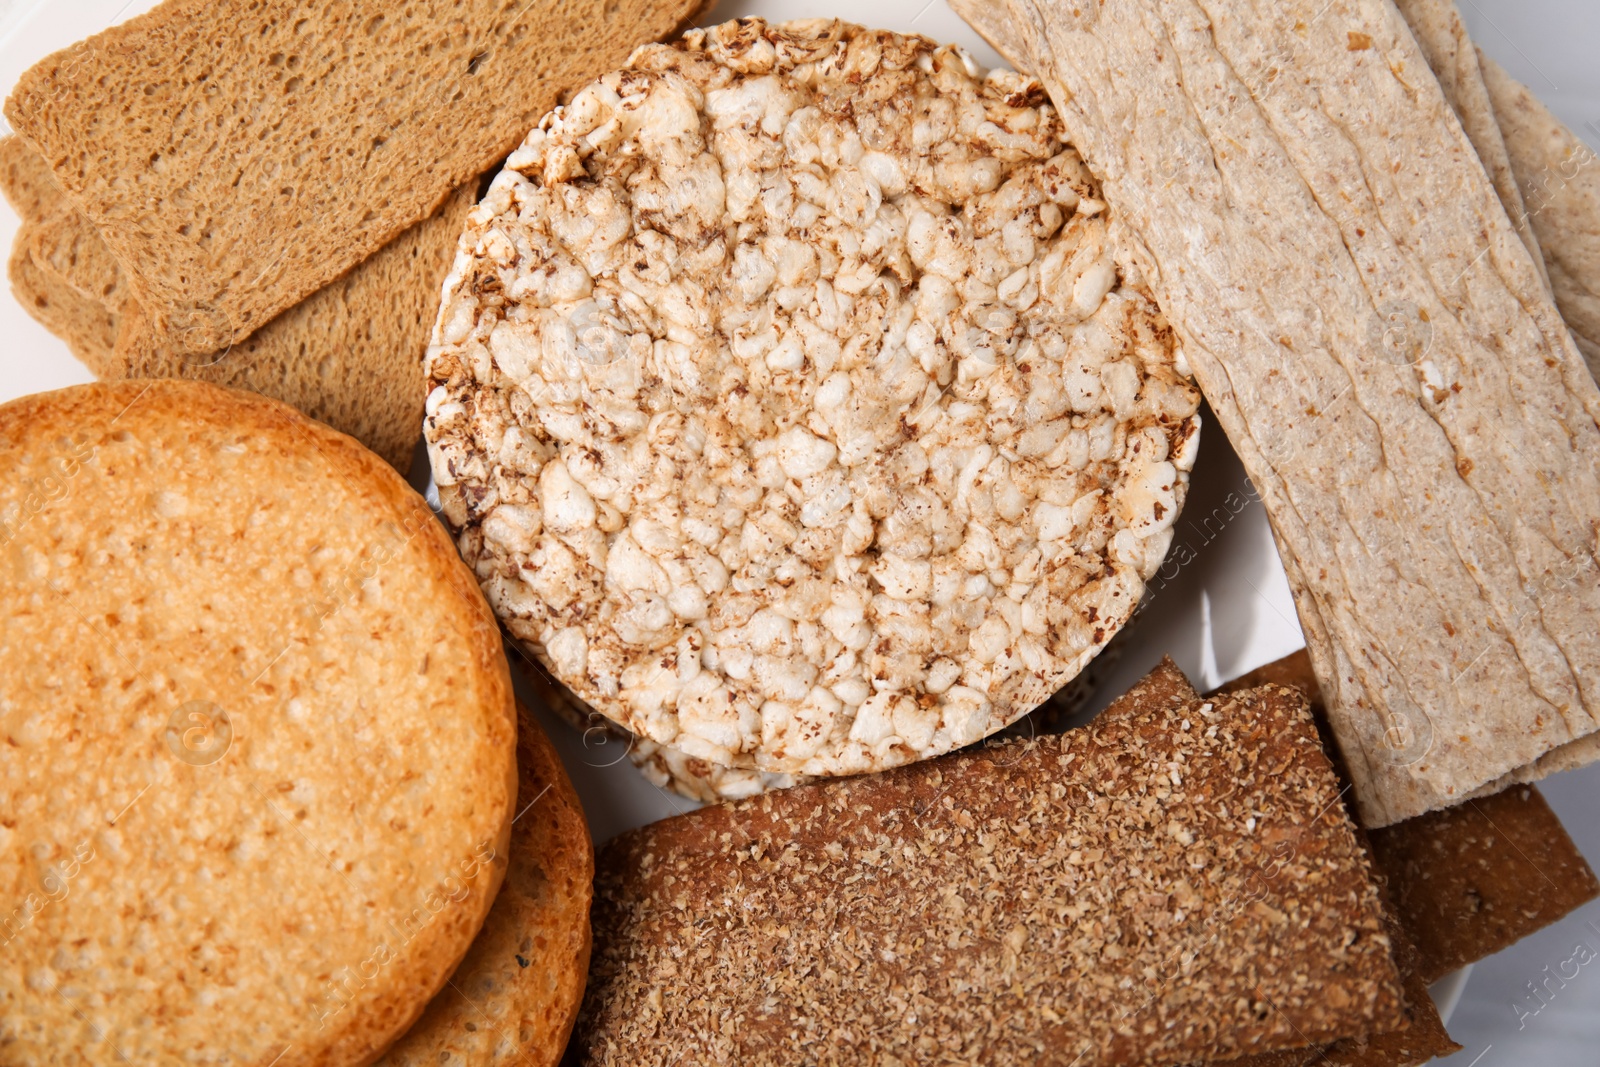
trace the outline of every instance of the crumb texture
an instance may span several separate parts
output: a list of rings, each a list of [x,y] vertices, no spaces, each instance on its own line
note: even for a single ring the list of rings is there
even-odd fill
[[[436,209],[455,188],[501,161],[561,94],[623,61],[636,42],[664,37],[699,10],[698,0],[407,0],[378,9],[353,0],[297,5],[239,0],[173,0],[44,59],[24,73],[4,107],[11,124],[48,162],[62,188],[104,238],[146,314],[141,333],[182,355],[212,352],[238,341],[346,272]]]
[[[1379,897],[1300,694],[1276,686],[1202,702],[1171,667],[1083,729],[1030,742],[1007,742],[871,776],[806,785],[666,820],[616,839],[600,856],[590,988],[574,1041],[582,1062],[598,1064],[963,1063],[1119,1064],[1171,1063],[1303,1045],[1400,1025],[1401,1001]]]
[[[368,1062],[414,1019],[465,953],[496,893],[515,788],[513,701],[496,622],[425,502],[372,453],[281,403],[192,381],[97,383],[0,405],[0,797],[0,1003],[6,1060],[30,1063],[274,1063],[302,1067]]]
[[[676,45],[647,46],[546,118],[515,153],[471,218],[446,289],[431,353],[426,433],[442,505],[490,601],[513,635],[587,703],[644,739],[709,765],[777,774],[835,775],[874,770],[949,751],[995,732],[1051,696],[1114,636],[1167,550],[1198,443],[1198,394],[1180,368],[1172,335],[1137,275],[1119,258],[1099,191],[1031,78],[977,70],[960,50],[826,20],[770,26],[754,18],[690,33]]]

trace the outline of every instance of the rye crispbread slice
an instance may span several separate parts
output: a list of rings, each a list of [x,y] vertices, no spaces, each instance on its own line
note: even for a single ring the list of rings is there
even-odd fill
[[[76,357],[97,377],[105,376],[114,360],[113,351],[118,328],[118,316],[96,301],[84,297],[64,281],[39,268],[30,251],[31,239],[39,223],[25,222],[16,235],[8,262],[8,275],[14,297],[29,315],[65,342]]]
[[[270,395],[362,441],[402,472],[408,470],[421,432],[426,385],[421,366],[437,309],[439,288],[448,272],[464,222],[476,201],[477,181],[459,187],[438,212],[409,229],[342,278],[328,284],[232,347],[202,356],[184,355],[174,348],[119,349],[107,377],[178,377],[202,380]],[[124,320],[145,314],[136,304],[125,311]]]
[[[1375,827],[1452,804],[1512,772],[1544,773],[1548,752],[1591,759],[1600,746],[1581,742],[1600,729],[1600,574],[1593,531],[1600,522],[1600,393],[1494,189],[1399,12],[1385,0],[1266,4],[1265,0],[1172,0],[1155,11],[1133,0],[1071,10],[1007,0],[1019,60],[1041,75],[1115,211],[1119,207],[1189,362],[1267,506],[1364,820]]]
[[[1370,832],[1376,866],[1384,875],[1392,902],[1418,952],[1416,969],[1426,983],[1502,950],[1600,895],[1600,883],[1560,822],[1534,786],[1514,785],[1502,791]],[[1307,654],[1301,651],[1262,667],[1223,687],[1224,691],[1268,684],[1293,685],[1305,693],[1314,715],[1325,724],[1326,709]]]
[[[66,203],[48,167],[26,142],[13,134],[0,138],[0,192],[24,222],[41,222]]]
[[[1080,731],[983,747],[867,777],[810,784],[669,819],[622,836],[603,849],[598,865],[594,963],[574,1045],[581,1062],[608,1064],[917,1061],[1118,1064],[1177,1063],[1295,1045],[1397,1026],[1402,1004],[1376,886],[1299,692],[1275,686],[1213,701],[1194,700],[1179,677],[1156,678]]]
[[[128,274],[131,291],[147,317],[126,335],[135,350],[151,337],[201,354],[234,344],[347,271],[434,211],[456,188],[506,156],[565,91],[623,63],[635,45],[670,34],[697,14],[701,0],[421,0],[380,10],[346,0],[314,6],[282,0],[171,0],[155,9],[56,53],[26,71],[4,106],[11,125],[44,156],[66,194],[87,216]]]
[[[519,788],[504,881],[482,928],[447,987],[436,996],[413,1027],[376,1063],[388,1067],[482,1067],[511,1060],[523,1067],[552,1067],[561,1059],[582,998],[590,955],[589,913],[593,892],[594,854],[581,804],[551,743],[526,709],[518,707],[518,748]]]
[[[1529,91],[1487,56],[1480,57],[1483,74],[1533,229],[1543,247],[1554,296],[1594,376],[1600,380],[1600,158]]]
[[[8,1058],[20,1062],[248,1062],[293,1067],[367,1062],[403,1031],[445,981],[477,932],[498,887],[515,792],[514,705],[497,625],[441,526],[395,471],[354,441],[272,400],[200,382],[99,383],[25,398],[0,407],[0,718],[0,892],[7,902],[0,987]]]
[[[477,182],[463,184],[437,213],[408,230],[344,277],[317,291],[229,350],[189,357],[165,347],[113,353],[122,320],[143,313],[128,300],[123,273],[85,217],[63,202],[29,195],[30,188],[52,189],[49,176],[8,145],[4,163],[20,177],[6,186],[24,203],[38,202],[46,216],[18,233],[17,244],[31,255],[34,269],[12,264],[13,287],[29,313],[63,339],[98,378],[185,377],[257,392],[285,402],[363,442],[403,472],[409,469],[421,426],[424,385],[420,368],[437,305],[439,287],[448,271],[461,228],[476,199]]]

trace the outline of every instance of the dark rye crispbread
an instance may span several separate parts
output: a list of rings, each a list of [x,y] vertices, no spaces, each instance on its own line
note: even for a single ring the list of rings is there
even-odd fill
[[[1214,701],[1183,701],[1157,687],[1067,734],[996,744],[868,777],[825,782],[708,808],[623,835],[601,854],[594,917],[595,955],[574,1048],[585,1063],[935,1063],[1148,1064],[1231,1057],[1397,1027],[1402,1001],[1376,887],[1299,692],[1272,686]]]
[[[456,187],[503,159],[556,102],[559,94],[622,64],[636,44],[668,35],[698,12],[700,0],[420,0],[377,8],[347,0],[325,3],[172,0],[45,59],[23,74],[4,109],[13,126],[45,158],[68,197],[87,215],[128,274],[133,296],[147,314],[130,338],[182,339],[190,353],[206,353],[243,339],[276,315],[340,276],[436,209]]]
[[[504,881],[484,924],[446,988],[433,999],[415,1024],[377,1063],[386,1067],[476,1067],[513,1060],[521,1067],[551,1067],[561,1059],[582,997],[590,954],[589,911],[593,893],[594,854],[582,806],[549,739],[519,701],[517,746],[519,786]]]
[[[1371,833],[1376,862],[1389,874],[1395,906],[1423,956],[1422,972],[1428,981],[1502,950],[1600,895],[1600,882],[1536,788],[1522,785]]]
[[[1540,794],[1531,786],[1515,785],[1496,793],[1369,832],[1377,866],[1386,879],[1392,902],[1419,953],[1418,971],[1427,982],[1502,950],[1600,895],[1600,882]],[[1292,685],[1303,691],[1319,721],[1326,715],[1307,653],[1302,651],[1251,672],[1222,688],[1226,691],[1269,683]]]

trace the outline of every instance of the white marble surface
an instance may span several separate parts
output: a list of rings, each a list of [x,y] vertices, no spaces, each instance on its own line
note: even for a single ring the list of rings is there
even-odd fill
[[[1193,491],[1173,549],[1193,552],[1193,562],[1165,569],[1156,595],[1137,620],[1121,661],[1101,686],[1107,696],[1121,691],[1166,651],[1200,684],[1214,685],[1301,646],[1300,633],[1263,513],[1229,447],[1213,427],[1204,442]],[[1445,1062],[1452,1067],[1492,1067],[1513,1063],[1555,1067],[1593,1067],[1600,1062],[1600,906],[1593,906],[1473,969],[1450,1026],[1465,1050]],[[1600,149],[1600,0],[1458,0],[1477,41]],[[687,806],[648,785],[633,772],[617,747],[552,724],[551,730],[582,794],[597,839]],[[0,90],[6,90],[30,63],[81,36],[152,7],[154,0],[0,0]],[[835,15],[966,43],[984,63],[996,59],[939,0],[877,0],[868,6],[831,0],[726,0],[714,7],[708,22],[749,13],[784,18]],[[89,380],[85,370],[8,296],[0,298],[0,400]],[[1600,769],[1599,765],[1550,780],[1543,789],[1591,862],[1600,867]],[[1561,969],[1580,943],[1595,951],[1597,959],[1563,984],[1549,980],[1544,1003],[1528,998],[1526,985]],[[8,250],[18,221],[0,208],[0,250]]]

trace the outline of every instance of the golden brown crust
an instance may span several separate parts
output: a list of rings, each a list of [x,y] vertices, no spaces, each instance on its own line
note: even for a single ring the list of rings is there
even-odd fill
[[[582,997],[590,955],[589,911],[593,893],[594,853],[581,804],[552,745],[532,716],[519,704],[518,758],[520,783],[505,880],[480,933],[447,987],[429,1005],[415,1025],[377,1063],[394,1067],[482,1067],[512,1055],[522,1067],[552,1067],[561,1059]]]
[[[270,399],[198,383],[134,380],[37,395],[0,407],[0,563],[6,671],[0,689],[0,771],[0,876],[6,899],[24,899],[50,863],[71,891],[7,929],[9,959],[0,986],[14,1056],[41,1062],[104,1039],[136,1063],[198,1049],[298,1067],[366,1062],[409,1024],[456,966],[495,897],[504,852],[515,787],[513,702],[497,626],[439,523],[392,469],[354,441]],[[92,1015],[50,989],[93,988]]]
[[[606,1064],[848,1062],[1176,1063],[1396,1027],[1401,1001],[1376,890],[1299,693],[1273,686],[1211,702],[1172,703],[1173,685],[1152,684],[1144,699],[1123,703],[1080,731],[966,752],[873,776],[808,785],[667,820],[618,838],[600,854],[590,987],[575,1042],[583,1062]]]
[[[21,137],[10,135],[0,139],[0,192],[24,222],[41,222],[67,203],[45,163]]]

